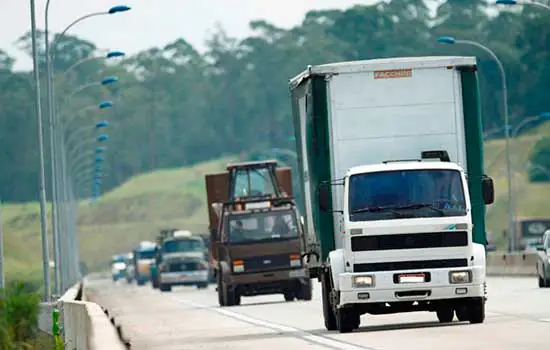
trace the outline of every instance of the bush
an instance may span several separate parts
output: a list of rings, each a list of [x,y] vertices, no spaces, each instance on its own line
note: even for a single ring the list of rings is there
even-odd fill
[[[5,290],[0,290],[0,350],[6,350],[30,348],[29,342],[35,337],[37,328],[40,305],[40,297],[38,293],[31,288],[28,284],[18,282],[10,284]]]
[[[550,181],[550,137],[546,137],[538,141],[537,141],[530,156],[529,160],[531,165],[529,169],[529,182],[546,182]]]

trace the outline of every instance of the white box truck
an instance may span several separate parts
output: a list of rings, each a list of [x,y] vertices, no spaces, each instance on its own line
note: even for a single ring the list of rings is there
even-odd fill
[[[440,322],[451,322],[456,314],[458,320],[482,323],[485,317],[486,286],[485,275],[485,206],[494,200],[493,181],[483,173],[483,143],[476,61],[474,57],[410,57],[348,62],[312,66],[290,81],[298,159],[304,202],[304,226],[308,235],[310,276],[321,281],[325,325],[327,329],[349,332],[359,327],[361,314],[383,314],[418,311],[435,311]]]

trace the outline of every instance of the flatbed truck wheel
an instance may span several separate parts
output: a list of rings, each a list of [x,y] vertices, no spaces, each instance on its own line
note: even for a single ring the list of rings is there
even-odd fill
[[[443,306],[436,311],[437,317],[440,323],[449,323],[453,321],[454,315],[454,309],[448,306]]]
[[[322,297],[322,304],[324,321],[326,329],[330,331],[337,329],[336,318],[332,306],[330,302],[330,296],[331,286],[328,274],[330,272],[323,272],[321,275]]]
[[[484,322],[485,318],[485,300],[482,298],[477,298],[470,301],[467,308],[468,318],[471,324],[479,324]]]
[[[226,306],[225,301],[221,279],[221,275],[219,272],[216,277],[217,286],[218,302],[220,307]]]
[[[548,287],[548,283],[549,281],[544,278],[540,276],[538,278],[538,284],[539,288],[543,288]]]
[[[161,292],[171,292],[172,288],[172,286],[170,286],[172,285],[162,284],[158,287],[161,287],[159,288]]]

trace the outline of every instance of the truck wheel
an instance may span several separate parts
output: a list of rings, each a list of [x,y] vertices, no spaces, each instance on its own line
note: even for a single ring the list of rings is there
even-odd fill
[[[198,289],[204,289],[208,287],[208,283],[206,282],[201,282],[203,283],[198,283],[197,286]]]
[[[287,290],[283,292],[284,298],[286,302],[290,302],[294,300],[295,296],[294,297],[294,292],[291,290]]]
[[[454,312],[453,308],[446,306],[444,306],[436,310],[437,317],[440,323],[449,323],[453,321],[454,316]]]
[[[479,324],[484,322],[485,318],[485,302],[483,298],[479,298],[472,300],[469,304],[467,310],[468,317],[471,324]]]
[[[225,306],[233,306],[240,305],[240,296],[237,292],[236,289],[222,282],[222,286],[224,302]]]
[[[467,321],[469,321],[468,313],[468,309],[466,305],[461,305],[455,309],[455,313],[458,320],[462,322]]]
[[[323,316],[326,329],[330,331],[337,329],[336,318],[331,305],[330,300],[330,292],[332,288],[330,282],[328,274],[323,272],[321,275],[322,297]]]
[[[337,309],[337,327],[340,333],[347,333],[351,332],[358,327],[358,323],[357,319],[360,317],[354,308],[346,307]]]
[[[298,292],[298,298],[299,300],[310,301],[312,298],[312,286],[311,279],[307,279],[299,283]]]
[[[539,288],[544,288],[546,287],[546,283],[545,279],[539,276],[538,279],[538,284]]]
[[[171,285],[161,284],[160,287],[160,291],[163,292],[171,292],[172,288],[172,286]]]

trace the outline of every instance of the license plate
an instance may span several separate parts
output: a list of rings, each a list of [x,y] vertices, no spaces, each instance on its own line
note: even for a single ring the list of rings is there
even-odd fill
[[[419,274],[403,274],[398,276],[398,279],[399,283],[424,283],[425,281],[425,274],[421,273]]]

